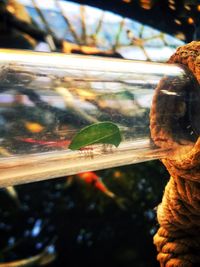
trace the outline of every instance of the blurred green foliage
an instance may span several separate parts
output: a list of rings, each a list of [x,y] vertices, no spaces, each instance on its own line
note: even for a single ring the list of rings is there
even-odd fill
[[[0,241],[1,261],[11,261],[39,253],[54,239],[52,246],[57,253],[57,260],[48,266],[76,266],[82,262],[88,266],[122,266],[153,267],[158,266],[156,260],[156,254],[152,239],[157,227],[155,210],[162,197],[163,189],[167,181],[167,173],[161,164],[157,161],[152,161],[131,166],[109,169],[97,172],[106,186],[116,195],[116,199],[110,198],[91,184],[87,184],[76,176],[60,178],[54,180],[34,183],[15,187],[19,201],[12,199],[5,189],[1,189],[0,196],[1,207],[0,212],[1,221],[0,226]]]

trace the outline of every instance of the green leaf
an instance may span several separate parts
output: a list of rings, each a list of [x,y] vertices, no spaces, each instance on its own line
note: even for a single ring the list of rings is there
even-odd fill
[[[122,140],[120,131],[117,125],[111,122],[98,122],[100,123],[95,123],[84,128],[78,132],[72,140],[69,146],[69,149],[74,150],[78,150],[82,148],[90,145],[99,143],[102,144],[111,144],[116,146],[116,147],[120,144],[121,140]]]

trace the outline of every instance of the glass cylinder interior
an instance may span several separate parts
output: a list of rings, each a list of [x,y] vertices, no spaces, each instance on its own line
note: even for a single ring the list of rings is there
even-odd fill
[[[7,50],[0,50],[0,143],[0,171],[1,175],[0,182],[0,187],[16,184],[64,176],[91,170],[95,170],[140,162],[165,157],[171,149],[163,149],[156,147],[150,137],[149,120],[149,114],[155,89],[162,78],[166,76],[171,77],[179,77],[180,86],[185,86],[189,81],[186,71],[177,65],[159,64],[110,58],[90,57],[75,55],[69,55]],[[105,129],[98,128],[103,135],[104,143],[92,136],[89,145],[83,142],[81,147],[71,150],[69,146],[76,135],[86,127],[95,125],[100,122],[112,123],[119,131],[121,139],[116,147],[113,143],[114,133],[107,141],[105,137]]]

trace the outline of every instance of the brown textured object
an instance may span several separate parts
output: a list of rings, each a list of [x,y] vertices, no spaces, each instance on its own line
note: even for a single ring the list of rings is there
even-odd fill
[[[157,216],[160,227],[153,239],[158,252],[157,258],[161,267],[200,267],[200,139],[199,135],[200,121],[200,42],[192,42],[184,46],[178,48],[174,55],[169,59],[168,63],[175,63],[182,64],[188,68],[194,75],[196,79],[192,85],[190,80],[188,86],[184,87],[180,86],[179,78],[175,78],[171,80],[168,78],[163,78],[156,90],[153,100],[152,107],[150,114],[150,126],[152,139],[157,146],[162,147],[174,147],[174,152],[166,159],[162,160],[171,175],[170,179],[165,189],[162,202],[158,207]],[[163,94],[163,90],[167,88],[170,91],[175,90],[180,97],[170,97]]]

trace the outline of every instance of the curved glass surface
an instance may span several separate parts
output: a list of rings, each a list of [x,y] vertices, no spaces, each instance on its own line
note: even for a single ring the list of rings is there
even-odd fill
[[[1,175],[0,186],[22,183],[74,174],[85,171],[101,169],[165,157],[170,149],[163,149],[156,147],[150,137],[149,120],[149,113],[153,95],[158,84],[163,77],[179,77],[179,86],[186,86],[190,80],[185,70],[176,65],[171,65],[109,58],[91,57],[36,52],[0,50],[0,125],[0,169]],[[106,139],[107,128],[98,128],[100,139],[95,139],[96,129],[92,130],[95,134],[91,136],[89,145],[83,142],[81,146],[73,150],[68,148],[76,135],[88,126],[93,126],[100,122],[107,122],[117,127],[117,134],[111,131],[110,140]],[[121,137],[116,147],[114,144],[116,137],[118,133]],[[171,96],[181,96],[170,91]],[[163,94],[169,94],[166,90]],[[92,134],[86,131],[86,135]]]

